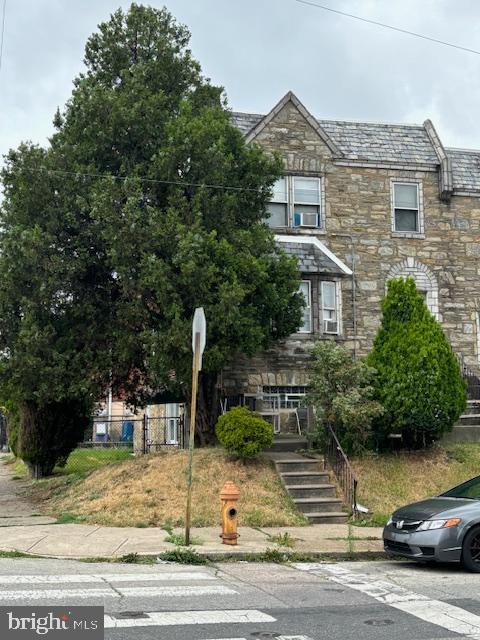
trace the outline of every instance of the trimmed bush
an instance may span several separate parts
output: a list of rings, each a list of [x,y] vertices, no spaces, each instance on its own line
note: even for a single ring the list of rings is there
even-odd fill
[[[459,365],[450,345],[440,325],[428,309],[422,296],[417,292],[414,279],[400,279],[389,280],[387,294],[382,305],[381,325],[374,342],[374,347],[366,361],[378,371],[375,381],[376,396],[385,409],[385,413],[375,423],[374,428],[378,447],[388,447],[391,440],[388,436],[392,433],[401,433],[403,446],[413,449],[425,448],[451,430],[466,406],[466,384],[462,377]]]
[[[242,459],[246,459],[255,457],[263,450],[272,445],[273,441],[273,429],[271,424],[264,420],[257,414],[249,410],[245,407],[234,407],[219,418],[216,427],[216,435],[221,445],[230,453]]]
[[[316,446],[322,448],[327,423],[333,428],[342,446],[347,453],[362,453],[371,443],[372,421],[381,414],[383,410],[380,404],[374,400],[374,389],[371,383],[376,372],[362,360],[353,358],[352,354],[343,347],[331,341],[319,341],[312,350],[312,361],[309,382],[310,389],[308,401],[315,409],[317,433]]]

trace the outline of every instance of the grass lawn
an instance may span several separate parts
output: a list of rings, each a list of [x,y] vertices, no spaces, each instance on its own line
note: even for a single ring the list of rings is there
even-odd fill
[[[101,448],[97,449],[87,448],[75,449],[70,455],[65,466],[66,467],[56,467],[54,472],[55,476],[61,475],[65,476],[69,476],[73,474],[84,475],[102,466],[114,463],[132,458],[132,452],[125,448]],[[14,460],[14,472],[17,477],[25,477],[29,475],[25,464],[20,460]]]
[[[480,475],[480,444],[450,444],[443,447],[439,446],[427,451],[391,454],[387,455],[371,455],[353,459],[353,466],[359,480],[359,490],[358,501],[370,509],[371,513],[364,518],[364,524],[383,526],[391,514],[396,508],[440,493],[472,477]]]
[[[65,469],[58,476],[32,483],[28,489],[29,496],[37,503],[40,511],[58,518],[60,522],[80,522],[110,526],[180,526],[184,524],[187,451],[175,450],[118,461],[110,459],[110,464],[104,462],[105,452],[126,455],[122,450],[78,450],[71,456]],[[306,518],[297,512],[269,461],[261,459],[244,464],[230,459],[219,449],[200,449],[195,452],[192,526],[219,526],[221,504],[219,494],[225,481],[232,479],[240,489],[239,514],[240,526],[283,526],[308,524]]]

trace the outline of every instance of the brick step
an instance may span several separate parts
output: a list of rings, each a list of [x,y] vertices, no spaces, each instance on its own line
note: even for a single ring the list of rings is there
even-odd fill
[[[322,471],[324,470],[324,465],[323,460],[303,458],[305,459],[280,460],[276,461],[276,466],[279,473],[289,472]]]
[[[306,513],[304,514],[312,524],[345,524],[348,520],[348,514],[344,512],[319,512],[315,513],[314,512],[310,513]]]
[[[329,474],[325,472],[317,472],[315,471],[311,472],[294,471],[290,472],[281,472],[280,474],[285,484],[289,486],[289,487],[293,485],[298,486],[316,484],[328,484],[330,479]]]
[[[315,497],[313,498],[293,498],[294,502],[297,509],[303,513],[306,514],[310,512],[317,513],[329,512],[334,511],[338,512],[341,508],[342,504],[342,500],[334,497],[329,497],[323,498]]]
[[[285,487],[293,499],[302,498],[311,498],[318,497],[322,498],[329,497],[336,497],[336,489],[335,485],[329,484],[305,484],[303,485],[285,485]]]

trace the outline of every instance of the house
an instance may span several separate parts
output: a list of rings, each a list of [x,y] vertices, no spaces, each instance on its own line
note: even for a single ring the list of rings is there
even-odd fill
[[[298,331],[271,350],[251,359],[239,358],[223,371],[221,380],[226,402],[240,394],[246,403],[272,418],[276,432],[297,428],[290,414],[300,405],[306,390],[309,353],[315,339],[329,339],[345,345],[356,355],[366,355],[370,349],[380,323],[380,307],[387,281],[393,277],[413,277],[431,312],[437,317],[460,360],[473,371],[478,371],[480,356],[480,151],[444,147],[430,120],[418,125],[352,122],[324,120],[314,117],[293,93],[289,92],[267,115],[232,113],[232,119],[249,144],[258,144],[268,152],[278,151],[284,160],[285,176],[275,184],[267,222],[275,231],[278,244],[298,258],[306,304],[302,325]]]

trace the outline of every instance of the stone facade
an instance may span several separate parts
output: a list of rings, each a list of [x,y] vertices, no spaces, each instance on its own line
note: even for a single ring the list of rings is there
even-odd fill
[[[267,116],[252,114],[233,114],[233,121],[245,134],[249,144],[259,144],[268,152],[281,152],[286,175],[319,177],[322,185],[321,224],[318,228],[286,227],[274,231],[283,237],[290,236],[293,244],[301,237],[303,243],[315,237],[349,269],[333,273],[318,261],[318,270],[302,268],[302,277],[311,281],[312,332],[294,334],[275,348],[252,359],[238,358],[223,374],[222,384],[227,391],[255,394],[263,387],[307,385],[308,352],[316,338],[332,339],[344,344],[358,355],[366,355],[371,348],[380,320],[380,308],[388,279],[397,276],[413,276],[431,311],[439,320],[455,351],[471,367],[478,369],[480,341],[479,313],[480,301],[480,152],[444,149],[430,121],[416,126],[329,122],[314,119],[293,94],[289,93]],[[393,225],[393,182],[418,185],[418,226],[415,232],[397,231]],[[340,326],[338,335],[325,335],[321,315],[322,280],[337,281]]]

